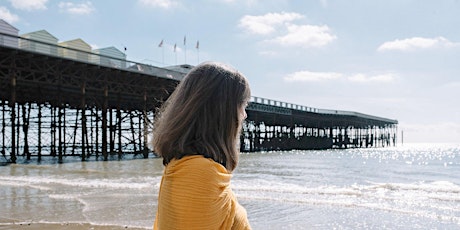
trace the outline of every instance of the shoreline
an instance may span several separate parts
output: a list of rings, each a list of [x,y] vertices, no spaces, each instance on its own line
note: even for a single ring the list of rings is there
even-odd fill
[[[155,159],[160,158],[151,152],[146,159],[143,155],[137,154],[133,154],[129,153],[124,155],[120,160],[117,155],[109,155],[109,158],[105,161],[101,155],[98,159],[94,156],[88,158],[84,161],[82,161],[80,156],[64,156],[62,162],[59,162],[58,156],[52,156],[46,155],[42,156],[42,160],[38,162],[38,156],[34,155],[28,161],[25,156],[18,156],[16,163],[12,163],[7,159],[2,156],[0,158],[0,167],[4,167],[12,165],[26,165],[30,164],[35,165],[51,165],[72,163],[85,162],[99,162],[122,161],[138,160],[149,159]]]
[[[124,229],[143,230],[151,228],[137,227],[129,226],[107,225],[101,225],[86,223],[53,223],[31,222],[23,222],[19,223],[0,223],[0,230],[13,229],[22,229],[39,230],[43,229],[52,230],[58,230],[62,229],[71,230],[89,229],[112,230]],[[153,227],[153,222],[152,225]]]

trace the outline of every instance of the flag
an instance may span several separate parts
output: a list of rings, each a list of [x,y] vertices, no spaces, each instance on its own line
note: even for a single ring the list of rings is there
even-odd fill
[[[199,41],[197,41],[196,45],[196,49],[199,49]]]
[[[163,45],[163,41],[162,39],[160,43],[159,43],[158,47],[162,47]]]
[[[183,41],[185,47],[186,44],[186,36],[184,36],[184,40]]]
[[[174,52],[176,52],[176,43],[174,46]]]

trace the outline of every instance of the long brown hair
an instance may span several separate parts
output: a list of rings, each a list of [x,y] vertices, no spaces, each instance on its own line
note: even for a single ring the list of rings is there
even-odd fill
[[[172,159],[179,159],[188,155],[202,155],[206,158],[210,158],[226,167],[229,172],[234,170],[238,162],[239,151],[238,142],[242,122],[239,113],[250,98],[250,89],[247,79],[235,69],[220,63],[212,62],[205,62],[193,68],[179,84],[175,90],[157,113],[154,123],[152,143],[154,152],[163,158],[163,164],[167,165]]]

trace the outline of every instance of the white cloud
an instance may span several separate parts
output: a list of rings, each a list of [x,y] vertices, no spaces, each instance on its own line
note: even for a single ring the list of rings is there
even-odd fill
[[[244,29],[250,33],[256,34],[265,35],[272,33],[276,30],[276,26],[282,25],[285,23],[295,20],[303,18],[303,16],[297,13],[291,13],[284,12],[280,13],[270,13],[260,16],[255,16],[247,15],[241,18],[239,22],[239,27]]]
[[[316,72],[304,71],[300,71],[287,75],[284,79],[289,82],[307,82],[331,80],[336,80],[343,77],[343,75],[339,73],[331,72]]]
[[[259,55],[267,57],[274,57],[278,55],[278,53],[274,51],[270,50],[265,50],[267,51],[261,51],[260,50]]]
[[[299,46],[305,48],[315,47],[319,47],[324,46],[336,39],[336,36],[331,33],[328,26],[301,25],[296,25],[292,24],[287,26],[288,33],[284,35],[267,41],[274,42],[281,45],[286,46]]]
[[[220,0],[223,2],[227,4],[246,4],[248,6],[253,6],[257,4],[258,2],[258,0]]]
[[[91,2],[90,1],[86,1],[88,2],[78,4],[70,2],[60,2],[59,4],[59,8],[63,11],[72,14],[80,15],[89,14],[95,10]]]
[[[278,44],[284,46],[302,47],[305,48],[318,47],[325,46],[337,38],[331,31],[329,27],[325,25],[321,26],[293,23],[297,20],[305,18],[300,14],[292,12],[283,12],[281,13],[269,13],[259,16],[246,15],[239,20],[238,26],[251,34],[262,35],[266,36],[265,42]]]
[[[165,9],[172,8],[178,5],[179,4],[175,1],[171,0],[139,0],[139,4],[140,3],[147,6],[152,7],[164,8]]]
[[[19,17],[16,15],[12,13],[6,8],[2,6],[0,6],[0,18],[11,24],[16,22],[19,21]]]
[[[347,78],[349,81],[356,82],[361,82],[365,83],[366,82],[391,82],[395,80],[396,76],[393,74],[388,74],[372,75],[368,76],[364,74],[357,74],[350,76]]]
[[[31,11],[34,10],[42,10],[47,9],[46,4],[49,1],[47,0],[9,0],[14,8],[18,9]]]
[[[337,80],[341,79],[352,82],[365,83],[372,83],[376,82],[383,83],[393,82],[396,78],[396,74],[388,74],[372,75],[359,73],[357,74],[348,75],[340,73],[332,72],[319,72],[303,71],[299,71],[287,75],[284,79],[289,82],[315,82]]]
[[[422,49],[434,48],[449,47],[457,46],[460,44],[451,42],[444,37],[428,38],[416,37],[412,37],[414,38],[410,38],[399,40],[399,39],[392,41],[386,42],[379,46],[377,50],[380,51],[389,51],[393,50],[406,51],[410,51]]]

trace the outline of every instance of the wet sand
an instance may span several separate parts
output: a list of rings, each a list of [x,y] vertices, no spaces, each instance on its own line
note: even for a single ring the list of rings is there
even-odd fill
[[[163,169],[162,162],[155,159],[142,160],[99,162],[77,162],[62,164],[20,164],[0,167],[0,230],[7,229],[101,229],[152,229],[156,208],[156,196]]]
[[[140,230],[144,230],[147,228],[141,228],[125,226],[107,226],[95,225],[80,223],[26,223],[10,224],[0,223],[0,230],[20,229],[35,230],[41,230],[45,229],[50,230],[87,230],[85,229],[92,230],[118,230],[125,229]]]

